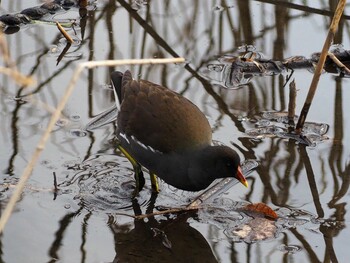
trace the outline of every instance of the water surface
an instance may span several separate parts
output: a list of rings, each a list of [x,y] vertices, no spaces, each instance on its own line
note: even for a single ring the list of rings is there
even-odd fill
[[[0,203],[3,210],[51,117],[50,107],[55,108],[62,96],[79,62],[110,59],[153,58],[180,56],[186,58],[187,64],[129,66],[117,67],[122,71],[129,68],[134,75],[166,86],[180,93],[195,103],[207,116],[213,129],[213,139],[237,149],[242,159],[256,160],[260,165],[249,175],[249,189],[237,184],[211,205],[216,208],[190,214],[159,216],[139,221],[119,214],[146,213],[160,206],[175,207],[188,204],[197,194],[176,190],[162,182],[159,197],[153,201],[149,182],[136,200],[131,200],[134,182],[132,167],[120,153],[115,151],[113,142],[115,126],[111,123],[90,131],[85,130],[86,125],[98,115],[116,105],[108,76],[114,68],[102,67],[84,70],[34,169],[31,177],[1,237],[0,262],[346,262],[349,257],[347,241],[349,234],[349,136],[347,132],[349,125],[349,80],[323,73],[307,121],[330,125],[326,135],[328,139],[318,142],[312,147],[306,147],[288,139],[274,136],[253,137],[249,132],[266,124],[264,117],[266,111],[287,111],[289,87],[285,86],[286,76],[282,75],[255,78],[247,85],[238,89],[226,89],[220,81],[220,71],[214,77],[208,65],[221,62],[218,57],[235,54],[239,46],[252,45],[267,58],[278,60],[298,55],[308,57],[321,50],[330,21],[329,10],[335,9],[334,4],[312,1],[294,1],[293,5],[279,1],[188,1],[130,1],[102,1],[89,2],[85,11],[74,8],[44,17],[48,21],[77,21],[75,28],[67,30],[76,40],[57,66],[57,59],[66,42],[53,23],[33,23],[21,26],[17,33],[5,35],[11,57],[19,71],[36,79],[36,85],[29,88],[20,87],[8,76],[0,74],[1,168],[1,188]],[[275,222],[267,223],[262,233],[272,232],[264,238],[243,237],[238,230],[249,227],[250,218],[234,209],[246,204],[264,202],[275,210],[281,218]],[[306,70],[297,70],[293,74],[298,88],[296,112],[301,110],[313,75]],[[41,5],[41,1],[6,1],[1,1],[1,14],[17,13],[26,8]],[[349,50],[348,18],[342,20],[335,42]],[[53,191],[54,172],[56,174],[59,190],[56,197]],[[272,121],[283,128],[281,123]]]

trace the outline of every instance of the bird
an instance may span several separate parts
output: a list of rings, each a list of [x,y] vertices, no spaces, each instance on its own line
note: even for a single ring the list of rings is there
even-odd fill
[[[116,122],[116,135],[118,139],[118,147],[132,164],[135,172],[136,186],[135,195],[142,190],[145,183],[141,167],[147,168],[151,177],[152,191],[159,192],[157,177],[173,187],[183,190],[195,192],[205,189],[216,179],[231,177],[235,178],[248,188],[248,183],[242,172],[238,153],[230,147],[221,145],[217,146],[212,145],[212,131],[208,120],[198,107],[185,97],[170,89],[146,80],[134,80],[130,71],[128,70],[123,73],[119,71],[111,72],[111,81],[120,106]]]

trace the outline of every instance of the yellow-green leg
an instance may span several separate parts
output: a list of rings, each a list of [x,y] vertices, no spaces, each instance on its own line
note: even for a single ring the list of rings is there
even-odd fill
[[[123,147],[119,144],[118,143],[117,147],[124,155],[130,162],[132,164],[134,171],[135,180],[136,184],[134,193],[133,194],[134,199],[139,193],[139,191],[141,191],[145,183],[145,181],[144,176],[142,171],[141,166]],[[152,189],[153,187],[153,182],[152,184]]]
[[[150,178],[152,187],[152,191],[156,193],[160,192],[159,191],[159,186],[158,182],[157,177],[154,173],[150,171],[149,174],[150,172]]]

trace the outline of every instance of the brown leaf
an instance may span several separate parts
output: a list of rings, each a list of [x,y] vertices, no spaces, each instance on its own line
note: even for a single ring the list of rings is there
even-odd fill
[[[267,218],[275,220],[279,217],[278,216],[274,210],[267,205],[263,203],[252,203],[254,204],[249,204],[242,208],[241,210],[245,212],[251,212],[260,214],[266,217]]]

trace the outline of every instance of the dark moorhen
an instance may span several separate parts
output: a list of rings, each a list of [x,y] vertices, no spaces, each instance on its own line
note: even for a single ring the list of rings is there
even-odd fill
[[[234,177],[247,187],[247,182],[241,171],[239,156],[234,150],[226,146],[212,146],[212,132],[208,121],[203,113],[191,102],[179,94],[164,87],[145,80],[134,81],[130,71],[123,72],[115,71],[110,75],[121,107],[117,118],[117,136],[119,140],[119,148],[135,167],[136,191],[141,190],[144,184],[144,180],[140,164],[150,171],[153,190],[158,191],[156,175],[167,183],[177,188],[189,191],[197,191],[207,188],[216,178]]]

